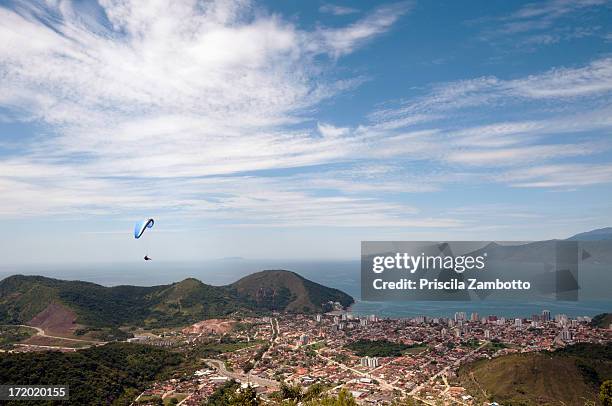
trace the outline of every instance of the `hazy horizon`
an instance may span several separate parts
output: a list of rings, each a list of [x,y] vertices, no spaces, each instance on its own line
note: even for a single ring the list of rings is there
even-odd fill
[[[205,283],[217,286],[227,285],[251,273],[267,269],[284,269],[296,272],[306,278],[330,287],[339,289],[353,296],[357,301],[351,308],[352,313],[366,315],[375,314],[381,317],[402,318],[423,315],[434,317],[450,317],[457,311],[478,312],[484,315],[494,314],[509,317],[527,317],[544,309],[552,310],[553,314],[564,313],[573,316],[593,315],[610,311],[611,300],[580,300],[576,302],[568,302],[552,300],[545,301],[541,300],[525,303],[514,301],[497,301],[493,300],[475,301],[442,301],[369,302],[360,300],[359,261],[279,261],[261,262],[244,260],[232,261],[217,260],[188,263],[159,263],[152,267],[147,263],[143,265],[131,263],[108,265],[98,265],[84,268],[76,265],[58,268],[50,266],[42,268],[38,266],[20,268],[21,273],[29,275],[39,275],[67,280],[81,280],[107,286],[129,285],[150,286],[170,284],[192,276]],[[0,280],[15,273],[7,272],[0,267]],[[167,269],[172,269],[174,273],[168,273]]]

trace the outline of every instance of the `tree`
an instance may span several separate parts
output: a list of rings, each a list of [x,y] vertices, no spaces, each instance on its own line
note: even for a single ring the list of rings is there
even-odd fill
[[[417,404],[414,399],[410,397],[406,397],[406,398],[394,400],[394,401],[392,404],[392,406],[416,406]]]
[[[288,385],[283,382],[280,388],[280,393],[281,399],[295,400],[298,401],[302,400],[303,396],[304,396],[301,389],[300,385]]]
[[[208,400],[201,404],[208,406],[255,406],[259,405],[259,400],[256,391],[250,386],[243,388],[234,380],[233,380],[227,382],[215,390]]]
[[[346,389],[342,389],[339,394],[338,397],[336,405],[339,406],[357,406],[357,404],[354,398],[351,393],[349,393]]]
[[[253,387],[249,385],[245,388],[241,389],[238,393],[234,398],[234,402],[232,404],[236,405],[245,406],[255,406],[259,405],[259,401],[257,397],[257,393]]]
[[[319,398],[321,396],[325,389],[324,385],[320,383],[315,383],[308,388],[304,396],[305,401],[306,400],[310,400]]]
[[[328,396],[320,399],[311,400],[303,404],[306,406],[358,406],[352,394],[345,389],[342,389],[339,393],[337,397],[332,397]]]
[[[600,388],[600,394],[599,396],[603,406],[612,406],[612,380],[605,380],[607,381],[603,382]]]

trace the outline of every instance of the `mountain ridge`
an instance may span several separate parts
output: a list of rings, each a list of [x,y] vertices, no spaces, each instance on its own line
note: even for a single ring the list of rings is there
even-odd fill
[[[605,228],[596,229],[584,232],[578,233],[566,239],[568,240],[583,241],[606,240],[612,240],[612,227],[603,227]]]
[[[226,317],[235,313],[247,315],[274,312],[324,312],[329,301],[341,303],[346,308],[355,300],[346,293],[310,281],[293,272],[282,270],[266,270],[245,277],[229,285],[219,286],[208,285],[195,278],[189,278],[170,284],[146,287],[127,285],[108,287],[85,281],[67,281],[40,276],[12,275],[0,281],[0,323],[13,324],[27,324],[52,304],[63,306],[76,314],[76,323],[83,326],[104,327],[116,327],[124,325],[141,325],[154,327],[187,325],[208,318]]]
[[[587,404],[586,400],[596,401],[600,385],[605,381],[612,378],[612,344],[579,343],[553,352],[533,352],[509,354],[490,359],[481,359],[461,367],[459,371],[459,380],[478,401],[487,402],[495,401],[505,405],[540,405]]]
[[[247,275],[230,285],[238,291],[238,293],[252,300],[256,305],[267,304],[269,308],[275,309],[280,308],[297,312],[319,306],[317,303],[338,302],[344,307],[350,306],[353,302],[352,298],[338,289],[330,288],[309,280],[292,271],[276,270],[267,270]],[[290,292],[284,291],[287,284],[299,286],[299,293],[303,294],[293,298]],[[318,293],[324,289],[327,297],[319,297]]]

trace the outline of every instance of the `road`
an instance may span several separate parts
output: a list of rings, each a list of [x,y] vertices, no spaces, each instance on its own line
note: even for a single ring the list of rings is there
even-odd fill
[[[87,347],[73,347],[51,346],[44,345],[26,344],[14,344],[14,346],[16,346],[28,348],[37,348],[49,350],[62,350],[71,351],[73,352],[80,349],[89,348]]]
[[[371,373],[375,370],[373,370],[367,372],[363,372],[348,366],[340,362],[338,362],[328,357],[326,357],[319,353],[319,350],[315,350],[316,355],[330,363],[337,365],[343,369],[354,373],[362,377],[372,377]],[[379,376],[375,378],[378,381],[382,388],[390,390],[397,390],[402,391],[402,388],[398,387]]]
[[[428,380],[417,386],[408,394],[418,400],[424,403],[431,405],[435,405],[435,403],[425,400],[416,394],[428,384],[434,381],[439,377],[445,375],[448,370],[453,366],[457,366],[461,364],[461,362],[478,351],[485,347],[490,342],[486,341],[484,343],[455,362],[455,363],[444,368],[437,373],[430,377]],[[465,404],[454,399],[453,398],[453,403]]]
[[[81,339],[50,335],[46,334],[43,329],[35,326],[25,325],[16,325],[16,326],[29,328],[37,330],[37,336],[64,340],[78,342],[82,342],[94,345],[100,345],[105,344],[108,342]]]
[[[264,378],[256,376],[250,374],[246,374],[227,370],[225,363],[219,360],[211,359],[203,359],[203,361],[213,366],[217,370],[219,374],[225,376],[229,378],[238,380],[243,383],[248,382],[254,383],[266,387],[271,387],[275,389],[278,389],[280,385],[277,381]]]

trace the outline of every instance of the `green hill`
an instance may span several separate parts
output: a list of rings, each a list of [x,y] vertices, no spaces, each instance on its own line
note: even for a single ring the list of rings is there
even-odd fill
[[[0,324],[26,324],[34,319],[40,326],[54,325],[59,332],[62,324],[77,323],[84,326],[101,327],[128,325],[145,325],[153,327],[186,325],[207,318],[225,317],[235,312],[247,314],[275,311],[323,311],[323,305],[329,301],[338,301],[346,306],[354,302],[351,297],[338,290],[325,287],[307,280],[292,272],[284,271],[264,271],[246,277],[231,285],[225,286],[212,286],[191,278],[173,284],[148,287],[128,286],[106,287],[92,283],[79,281],[66,281],[37,276],[15,275],[0,281]],[[57,316],[62,311],[62,317]]]
[[[278,270],[270,270],[251,274],[230,285],[242,299],[246,301],[254,308],[263,309],[282,310],[298,312],[309,312],[320,311],[329,302],[338,302],[345,307],[351,305],[354,301],[352,297],[337,289],[327,287],[308,280],[293,272]]]
[[[605,345],[589,344],[580,344],[553,352],[514,354],[503,356],[489,360],[480,360],[461,368],[459,372],[459,380],[477,399],[497,402],[504,405],[583,405],[589,400],[596,401],[601,383],[612,378],[612,342]]]
[[[69,386],[69,400],[54,402],[59,404],[72,405],[127,405],[146,387],[155,379],[164,376],[179,367],[184,358],[181,354],[171,352],[151,346],[122,343],[114,343],[99,347],[94,347],[72,353],[51,352],[19,353],[14,354],[4,353],[0,354],[0,380],[3,384],[34,385],[56,385],[60,383]],[[41,404],[52,404],[53,402],[16,401],[1,403],[6,405]]]
[[[593,318],[590,324],[594,327],[605,328],[609,328],[612,324],[612,313],[604,313],[596,315]]]

